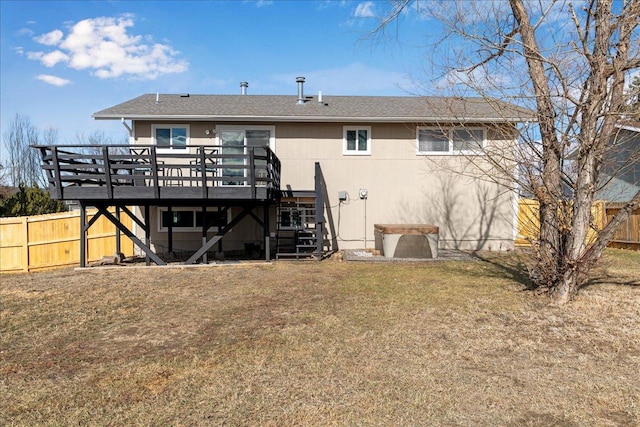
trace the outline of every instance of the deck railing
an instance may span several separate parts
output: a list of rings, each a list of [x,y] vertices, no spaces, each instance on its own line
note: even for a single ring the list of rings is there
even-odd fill
[[[254,198],[277,193],[280,189],[280,161],[270,148],[265,146],[227,146],[199,145],[185,146],[178,149],[163,149],[155,145],[46,145],[33,146],[41,152],[43,162],[42,166],[47,176],[52,196],[57,199],[104,199],[141,197],[146,198],[214,198],[218,196],[227,197]]]

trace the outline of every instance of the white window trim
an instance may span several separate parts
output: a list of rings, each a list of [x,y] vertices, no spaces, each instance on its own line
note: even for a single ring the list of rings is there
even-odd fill
[[[192,212],[193,216],[193,221],[194,227],[172,227],[173,232],[195,232],[202,233],[202,227],[195,226],[196,212],[201,212],[201,208],[177,207],[173,207],[171,211],[188,211]],[[157,232],[168,232],[168,227],[162,227],[162,213],[168,211],[168,207],[158,207],[157,212]],[[232,209],[227,209],[227,223],[232,222]],[[219,231],[219,227],[213,226],[206,231],[211,232],[215,232]],[[207,209],[207,212],[216,212],[211,210]]]
[[[418,126],[416,133],[416,154],[419,155],[442,156],[463,155],[484,155],[484,148],[486,148],[487,140],[487,128],[479,126],[469,127],[462,127],[460,126],[447,128],[447,133],[449,140],[449,151],[420,151],[420,142],[419,138],[420,130],[435,130],[442,131],[442,128],[435,126]],[[454,150],[453,144],[452,133],[456,130],[467,130],[471,131],[478,130],[482,130],[483,134],[481,145],[481,153],[473,150]]]
[[[270,130],[269,147],[273,153],[276,153],[276,144],[275,131],[276,127],[272,125],[245,125],[240,124],[236,125],[216,125],[216,132],[215,145],[220,145],[221,144],[219,136],[221,132],[226,131],[235,131],[258,130]]]
[[[162,148],[158,147],[156,152],[162,153],[183,152],[187,151],[189,149],[190,141],[190,124],[168,123],[163,124],[159,123],[157,124],[152,124],[151,129],[151,133],[152,143],[157,146],[156,133],[156,128],[186,128],[186,144],[187,146],[184,150],[171,147],[167,148]]]
[[[372,137],[371,136],[371,126],[343,126],[343,155],[354,156],[370,156],[371,154]],[[363,151],[353,150],[347,150],[347,131],[352,131],[354,130],[356,131],[361,130],[367,130],[367,150]]]

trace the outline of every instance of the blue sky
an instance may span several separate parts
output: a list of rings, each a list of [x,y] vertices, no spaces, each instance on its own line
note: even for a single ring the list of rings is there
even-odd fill
[[[92,113],[146,93],[186,93],[239,94],[241,81],[249,81],[248,94],[296,94],[295,76],[306,76],[305,92],[341,95],[406,95],[416,90],[410,79],[424,73],[421,58],[425,53],[420,41],[427,29],[423,22],[405,23],[397,30],[401,33],[382,40],[363,39],[378,22],[375,17],[383,13],[383,3],[368,1],[121,1],[24,1],[0,0],[1,34],[0,57],[0,105],[2,136],[15,113],[26,114],[39,129],[58,128],[60,143],[73,142],[76,135],[102,131],[120,140],[125,134],[121,123],[96,121],[91,118]],[[397,43],[397,38],[412,41]]]

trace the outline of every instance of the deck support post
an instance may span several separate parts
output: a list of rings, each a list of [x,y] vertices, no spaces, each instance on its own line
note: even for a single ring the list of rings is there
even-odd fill
[[[263,208],[264,211],[263,216],[263,226],[264,236],[265,258],[266,261],[270,261],[270,232],[269,225],[270,221],[269,216],[269,203],[264,203]]]
[[[87,232],[86,225],[86,208],[85,204],[81,202],[80,205],[80,230],[81,234],[80,245],[80,267],[86,267],[86,243],[87,241],[86,236]]]
[[[116,227],[116,257],[120,257],[121,252],[122,254],[121,245],[121,233],[120,229]],[[116,217],[119,222],[120,222],[121,217],[120,216],[120,206],[116,206]]]
[[[167,209],[169,220],[167,227],[168,235],[168,251],[170,254],[173,253],[173,211],[172,206],[168,206]],[[160,223],[162,223],[162,218],[160,218]],[[160,215],[162,215],[161,211],[159,211]]]
[[[150,221],[150,208],[149,204],[144,206],[145,210],[144,230],[145,232],[145,247],[150,250],[150,225],[149,227]],[[150,256],[148,251],[145,251],[146,256],[145,257],[145,262],[148,267],[150,264]]]
[[[218,241],[218,245],[217,252],[219,253],[223,253],[223,241],[221,240]],[[228,218],[229,207],[224,207],[223,210],[226,219],[227,218]],[[220,210],[220,208],[217,209]]]
[[[206,209],[206,205],[202,205],[202,237],[201,241],[203,247],[206,243],[207,239],[207,232],[209,225],[209,221],[208,221],[206,213],[207,213]],[[202,256],[202,261],[203,265],[208,263],[207,251],[205,251]],[[203,167],[203,176],[205,172],[204,169],[204,163],[202,163]]]

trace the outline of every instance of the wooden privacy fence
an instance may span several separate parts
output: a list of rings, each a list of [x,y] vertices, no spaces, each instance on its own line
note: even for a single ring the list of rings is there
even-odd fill
[[[518,246],[530,246],[532,240],[537,240],[539,231],[539,208],[537,200],[527,199],[519,199],[518,226],[518,232],[515,243]],[[636,209],[617,230],[609,247],[613,247],[636,250],[640,250],[640,209]],[[597,232],[603,228],[624,205],[624,203],[610,203],[603,201],[597,201],[593,203],[591,210],[593,221],[593,228],[588,232],[587,240],[590,244],[597,236]]]
[[[80,259],[80,212],[66,212],[62,213],[22,217],[0,218],[0,272],[24,272],[71,265],[79,265]],[[107,219],[103,215],[92,225],[87,234],[87,260],[91,262],[100,260],[104,256],[113,256],[116,251],[116,227]],[[122,234],[121,239],[121,252],[129,256],[133,254],[133,242]],[[122,215],[121,220],[130,229],[132,221],[127,215]],[[95,215],[96,211],[92,210],[87,212],[87,222]]]
[[[617,230],[612,241],[608,246],[612,247],[624,249],[640,250],[640,209],[636,209]],[[618,211],[624,207],[624,203],[610,203],[606,205],[606,222],[610,221],[618,212]]]

